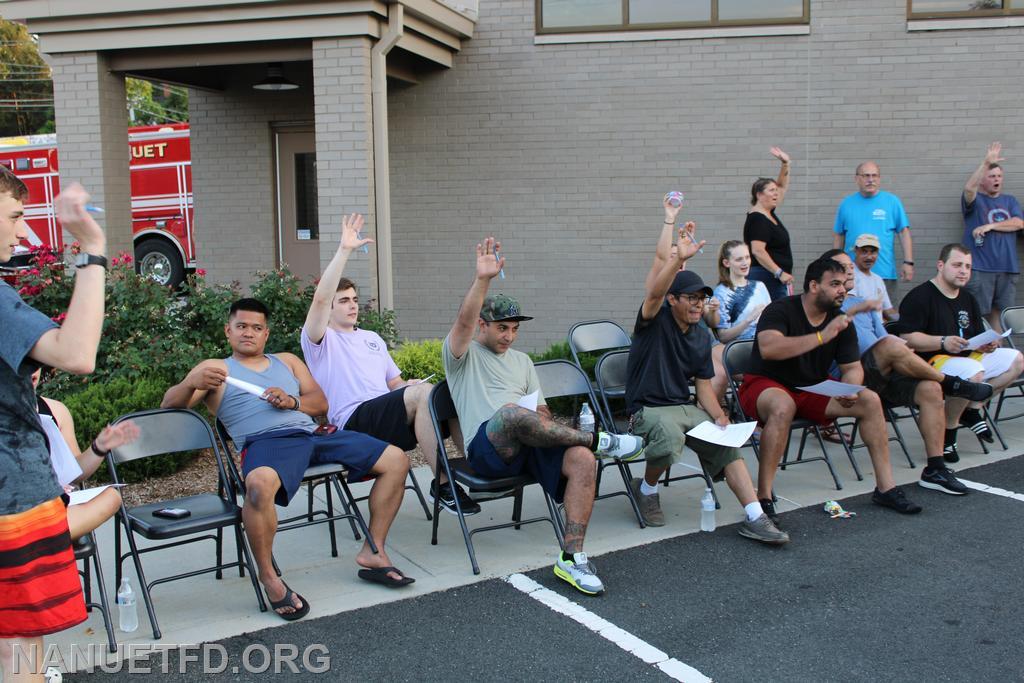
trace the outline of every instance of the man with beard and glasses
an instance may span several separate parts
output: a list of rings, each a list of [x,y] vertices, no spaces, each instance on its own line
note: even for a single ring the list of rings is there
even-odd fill
[[[856,331],[847,315],[839,310],[846,297],[846,272],[843,265],[831,259],[818,259],[807,267],[803,294],[787,297],[774,302],[765,309],[759,320],[749,372],[745,376],[738,396],[745,414],[756,417],[762,425],[758,479],[758,496],[768,516],[777,518],[772,499],[774,478],[787,444],[791,423],[796,416],[825,425],[840,417],[854,417],[861,421],[862,432],[874,469],[877,484],[871,499],[877,504],[908,515],[920,512],[922,508],[909,500],[893,480],[885,422],[878,394],[866,388],[853,395],[830,397],[797,389],[827,380],[832,363],[838,363],[842,382],[863,385],[864,373],[861,365]]]

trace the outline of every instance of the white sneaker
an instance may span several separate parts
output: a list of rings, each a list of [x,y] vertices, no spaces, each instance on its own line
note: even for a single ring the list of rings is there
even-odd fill
[[[596,568],[589,562],[585,552],[574,553],[572,561],[563,561],[561,551],[557,557],[554,569],[554,574],[572,585],[581,592],[591,595],[597,595],[604,591],[603,584],[596,574]]]
[[[644,449],[644,440],[640,437],[628,434],[616,435],[601,431],[598,436],[598,447],[595,453],[597,457],[611,458],[624,461],[631,461],[639,458]]]

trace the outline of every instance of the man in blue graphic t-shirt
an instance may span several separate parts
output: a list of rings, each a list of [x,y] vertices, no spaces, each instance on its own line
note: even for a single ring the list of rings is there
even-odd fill
[[[965,227],[963,243],[971,249],[973,258],[973,274],[966,287],[977,300],[982,313],[994,329],[1001,332],[1000,314],[1004,308],[1014,305],[1019,269],[1016,244],[1016,233],[1024,228],[1024,221],[1020,204],[1014,196],[1000,193],[1003,186],[1003,171],[999,163],[1004,160],[1000,157],[1001,146],[998,141],[990,145],[983,161],[970,177],[965,186],[961,201]]]
[[[880,170],[876,163],[868,161],[859,164],[854,174],[859,191],[845,198],[838,207],[834,227],[834,248],[842,248],[851,258],[855,258],[854,245],[860,234],[871,233],[879,238],[878,260],[871,270],[885,280],[889,295],[893,296],[897,277],[907,281],[913,280],[913,250],[908,218],[900,199],[894,194],[881,190]],[[903,259],[898,268],[895,257],[894,243],[896,234],[900,239]]]

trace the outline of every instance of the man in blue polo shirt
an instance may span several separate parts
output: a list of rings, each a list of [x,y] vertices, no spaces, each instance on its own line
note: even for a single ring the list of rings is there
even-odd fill
[[[876,235],[879,240],[878,260],[871,270],[885,280],[891,297],[894,293],[897,276],[906,281],[912,280],[914,271],[913,250],[907,215],[899,198],[894,194],[881,190],[880,169],[875,162],[865,161],[857,167],[855,174],[858,192],[848,196],[839,204],[834,226],[834,248],[842,248],[851,258],[855,258],[854,245],[858,237],[866,232]],[[900,239],[903,259],[898,268],[895,257],[894,243],[896,234]]]
[[[1019,268],[1016,244],[1017,232],[1024,229],[1024,217],[1020,204],[1014,196],[1001,193],[1003,185],[1003,171],[1000,164],[1001,143],[995,142],[990,145],[983,161],[967,181],[961,200],[965,226],[963,244],[971,249],[973,260],[972,276],[965,287],[977,300],[982,314],[996,331],[1002,332],[1000,316],[1004,308],[1014,305]]]

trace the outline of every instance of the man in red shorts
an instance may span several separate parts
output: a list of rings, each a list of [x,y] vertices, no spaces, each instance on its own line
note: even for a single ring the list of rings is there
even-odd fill
[[[886,425],[878,395],[866,388],[853,395],[831,397],[795,389],[816,384],[828,378],[832,362],[838,363],[842,382],[863,386],[864,379],[856,333],[849,318],[839,310],[846,297],[845,266],[831,259],[818,259],[807,267],[803,294],[778,299],[764,310],[759,321],[751,362],[751,372],[746,374],[738,396],[746,415],[756,416],[762,425],[758,479],[758,497],[766,513],[778,525],[772,497],[774,477],[782,458],[793,419],[798,416],[824,425],[839,417],[855,417],[861,420],[861,433],[867,445],[875,472],[876,486],[872,498],[873,502],[905,514],[915,514],[922,510],[895,485],[892,475]]]

